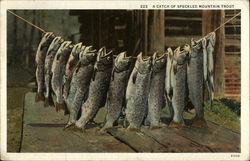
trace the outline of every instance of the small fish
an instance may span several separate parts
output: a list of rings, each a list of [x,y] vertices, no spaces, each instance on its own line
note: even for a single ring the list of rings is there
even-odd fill
[[[45,88],[46,88],[45,92],[45,96],[44,107],[50,106],[54,106],[54,103],[52,97],[51,80],[52,74],[51,70],[53,61],[57,51],[62,43],[63,41],[64,40],[60,37],[55,37],[50,45],[46,55],[45,62]]]
[[[70,92],[69,96],[66,100],[67,107],[69,107],[70,114],[68,122],[65,128],[69,127],[75,123],[81,106],[85,101],[87,97],[90,82],[93,74],[95,61],[96,61],[97,51],[92,49],[92,46],[87,46],[84,50],[80,52],[79,57],[79,61],[73,74],[72,82],[70,88]]]
[[[82,110],[81,117],[76,121],[75,126],[80,129],[84,130],[86,125],[95,115],[99,108],[105,105],[106,98],[107,92],[109,85],[111,76],[113,61],[113,56],[112,51],[111,51],[107,53],[105,46],[98,51],[97,58],[97,60],[94,67],[94,71],[91,82],[89,87],[89,91],[87,100],[83,104],[81,108],[82,108]]]
[[[81,43],[79,43],[75,45],[74,46],[72,50],[66,65],[66,69],[64,77],[65,78],[63,88],[63,98],[66,99],[67,99],[69,91],[71,79],[72,79],[73,73],[75,69],[77,62],[78,64],[79,58],[79,53],[82,52],[80,51],[86,47],[81,45],[83,44]]]
[[[61,109],[65,111],[65,114],[68,114],[67,108],[65,106],[64,101],[62,95],[63,81],[63,77],[65,72],[66,64],[72,49],[71,42],[72,41],[67,41],[63,42],[57,52],[53,61],[52,68],[52,77],[51,82],[52,88],[56,96],[56,104],[55,102],[56,111],[58,111]]]
[[[45,97],[44,99],[45,83],[44,84],[45,78],[44,71],[45,61],[46,53],[48,49],[50,44],[52,41],[54,37],[53,33],[52,32],[48,32],[44,34],[39,44],[36,54],[36,59],[35,57],[36,65],[36,78],[37,84],[38,86],[36,95],[35,100],[35,102],[42,101],[44,101]]]
[[[165,101],[164,98],[165,79],[166,69],[166,65],[167,57],[166,53],[162,54],[155,52],[153,56],[152,66],[152,70],[150,83],[150,87],[148,99],[148,112],[147,119],[150,123],[150,128],[153,129],[161,127],[160,122],[160,118],[162,109]]]
[[[152,57],[142,57],[142,53],[140,53],[137,57],[137,61],[135,67],[133,67],[138,69],[134,70],[133,70],[132,74],[133,74],[130,78],[129,82],[135,84],[131,86],[136,90],[133,92],[129,92],[127,96],[125,97],[127,98],[126,103],[126,109],[125,111],[126,115],[126,119],[129,123],[127,130],[134,131],[140,131],[140,127],[145,116],[147,108],[148,97],[150,82],[151,69],[152,61]]]
[[[109,128],[113,127],[113,123],[118,119],[122,111],[123,102],[124,100],[126,87],[128,79],[129,73],[129,69],[132,61],[132,57],[128,57],[126,56],[126,52],[122,52],[116,57],[113,68],[107,97],[106,104],[107,110],[107,114],[105,120],[105,124],[101,131],[104,131]]]
[[[180,47],[178,47],[174,52],[171,74],[171,85],[173,88],[172,106],[174,111],[174,114],[173,119],[170,123],[169,126],[172,127],[184,126],[185,124],[183,117],[183,114],[185,105],[187,84],[186,85],[187,77],[187,68],[188,54],[190,53],[185,50],[180,51]]]

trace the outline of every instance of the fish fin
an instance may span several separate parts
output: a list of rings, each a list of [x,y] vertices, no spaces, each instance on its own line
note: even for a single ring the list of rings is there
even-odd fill
[[[69,112],[64,102],[63,103],[59,103],[57,102],[56,101],[55,106],[57,112],[61,110],[65,111],[64,112],[64,115],[69,114]]]
[[[43,93],[36,93],[35,100],[35,102],[44,101],[45,99],[45,97]]]
[[[45,97],[45,101],[44,101],[44,107],[48,107],[48,106],[54,107],[56,105],[54,103],[51,92],[49,92],[49,95],[48,98],[47,97]],[[51,85],[50,85],[51,86]],[[51,88],[51,87],[50,88]]]
[[[137,75],[137,72],[133,73],[132,77],[133,83],[134,84],[135,84]]]

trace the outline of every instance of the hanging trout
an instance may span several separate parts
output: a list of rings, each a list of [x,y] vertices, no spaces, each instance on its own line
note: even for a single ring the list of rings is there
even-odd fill
[[[72,50],[66,65],[66,69],[64,77],[65,78],[63,88],[63,98],[66,99],[67,99],[69,91],[71,81],[73,74],[74,71],[77,63],[78,63],[79,59],[79,53],[82,52],[80,51],[86,47],[81,45],[83,44],[81,43],[79,43],[75,45],[74,46]]]
[[[173,70],[172,66],[173,62],[173,55],[174,55],[172,50],[173,49],[169,48],[167,50],[167,59],[166,68],[165,85],[165,90],[166,100],[168,107],[170,115],[170,118],[172,121],[173,117],[173,113],[174,115],[173,110],[172,104],[171,100],[172,102],[173,92],[173,87],[171,85],[171,71]]]
[[[127,130],[134,131],[140,131],[140,127],[145,116],[147,108],[148,97],[150,81],[151,65],[152,61],[152,57],[143,58],[141,53],[137,56],[137,60],[135,68],[137,68],[134,73],[132,72],[133,76],[131,78],[134,79],[129,81],[134,83],[135,91],[132,96],[129,92],[130,96],[125,97],[129,99],[127,99],[125,114],[126,112],[126,119],[129,123]]]
[[[57,51],[62,43],[63,41],[64,40],[60,37],[55,37],[50,45],[46,55],[45,64],[45,89],[46,87],[45,96],[44,107],[50,106],[54,106],[53,100],[52,97],[51,80],[52,74],[51,70],[53,61]]]
[[[111,79],[107,96],[106,104],[107,110],[107,114],[105,120],[105,124],[101,131],[104,131],[109,128],[113,127],[113,123],[118,119],[122,111],[122,108],[125,95],[125,91],[128,79],[129,69],[131,64],[132,58],[133,57],[128,57],[126,56],[126,52],[122,52],[116,57],[112,72]]]
[[[150,123],[150,128],[153,129],[158,128],[161,126],[160,123],[160,119],[161,113],[164,103],[164,96],[165,80],[166,66],[167,56],[164,52],[164,54],[157,53],[159,52],[155,52],[153,56],[152,66],[152,70],[150,84],[150,88],[148,100],[148,114],[147,119]]]
[[[113,62],[113,58],[112,51],[111,51],[107,53],[105,48],[101,48],[98,52],[97,59],[94,69],[93,77],[90,84],[89,89],[88,97],[86,101],[82,106],[82,111],[80,119],[75,123],[76,127],[81,129],[84,130],[86,125],[95,115],[99,108],[105,105],[106,98],[107,92],[108,89],[111,76],[112,66]]]
[[[45,83],[44,84],[45,79],[44,72],[45,61],[46,53],[48,49],[50,44],[52,41],[54,37],[53,33],[52,32],[48,32],[44,34],[41,41],[40,41],[36,54],[36,59],[35,57],[36,65],[36,76],[37,86],[37,91],[35,99],[35,102],[42,101],[44,101],[45,97],[44,99]]]
[[[216,39],[215,32],[211,32],[213,33],[209,33],[206,37],[202,39],[203,57],[203,64],[204,80],[206,84],[208,91],[209,100],[209,104],[208,106],[211,110],[212,102],[212,101],[214,97],[214,76],[213,78],[214,72],[214,66],[213,55],[215,43],[215,37]]]
[[[183,117],[183,114],[185,105],[187,85],[186,83],[187,71],[187,62],[188,58],[187,57],[189,52],[185,50],[181,51],[179,46],[174,52],[171,74],[171,85],[173,88],[172,106],[174,111],[174,114],[173,119],[170,123],[169,126],[172,127],[184,126],[185,124]]]
[[[62,95],[63,82],[63,78],[65,71],[66,64],[69,56],[72,49],[71,42],[69,41],[64,41],[58,50],[55,56],[52,66],[52,77],[51,82],[52,88],[56,96],[56,101],[55,108],[56,106],[56,111],[58,111],[61,109],[65,111],[65,114],[69,113],[68,112],[66,107],[65,106],[64,101]]]
[[[96,50],[92,50],[92,46],[88,46],[80,53],[79,58],[80,59],[73,74],[72,83],[70,89],[70,93],[68,98],[67,99],[66,103],[69,108],[70,114],[68,122],[65,128],[69,127],[75,123],[81,106],[85,101],[87,99],[87,95],[91,78],[93,74],[95,61],[96,61],[96,55],[97,57]]]

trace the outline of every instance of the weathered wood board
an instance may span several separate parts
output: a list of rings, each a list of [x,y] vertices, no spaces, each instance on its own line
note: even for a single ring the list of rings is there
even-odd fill
[[[34,101],[35,93],[28,92],[25,97],[25,103],[23,125],[23,135],[21,152],[240,152],[240,135],[210,122],[208,122],[208,128],[203,129],[191,127],[175,128],[164,127],[160,129],[150,130],[146,127],[142,127],[141,132],[135,132],[127,131],[123,128],[115,128],[111,129],[106,133],[98,133],[99,128],[95,125],[88,125],[93,127],[88,129],[83,133],[70,130],[62,130],[67,120],[68,116],[64,116],[62,111],[58,113],[56,113],[54,108],[50,107],[46,108],[43,107],[43,102],[35,103]],[[101,112],[105,111],[103,108]]]
[[[23,129],[23,136],[22,143],[21,152],[133,152],[133,150],[126,145],[120,142],[113,137],[108,134],[98,134],[92,131],[84,133],[79,133],[68,131],[63,130],[63,126],[67,121],[68,116],[64,116],[62,111],[58,113],[56,113],[54,108],[50,107],[46,108],[43,107],[43,102],[36,103],[34,102],[35,94],[30,92],[26,94],[25,103]]]

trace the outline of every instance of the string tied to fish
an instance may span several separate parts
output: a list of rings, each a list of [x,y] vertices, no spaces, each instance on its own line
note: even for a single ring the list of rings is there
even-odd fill
[[[40,31],[40,32],[45,33],[46,33],[46,31],[40,27],[32,23],[24,18],[9,10],[7,10],[7,11],[16,17],[27,23]],[[211,33],[215,32],[221,28],[229,22],[231,21],[241,14],[241,12],[240,12],[236,14],[232,17],[220,25],[212,31],[209,33]],[[136,59],[138,57],[132,57]],[[114,57],[117,55],[113,55]]]

